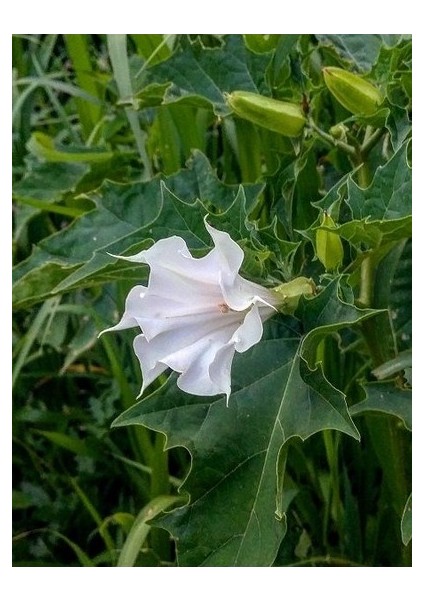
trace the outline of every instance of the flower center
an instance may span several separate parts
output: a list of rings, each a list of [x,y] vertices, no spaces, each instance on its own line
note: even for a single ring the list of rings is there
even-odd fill
[[[225,314],[229,312],[230,310],[229,306],[225,303],[221,303],[218,305],[219,311],[222,313],[220,314]]]

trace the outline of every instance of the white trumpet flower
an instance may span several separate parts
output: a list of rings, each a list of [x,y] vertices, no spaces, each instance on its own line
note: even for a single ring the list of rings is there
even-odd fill
[[[215,229],[205,221],[205,225],[214,243],[214,248],[203,258],[193,258],[183,238],[175,236],[160,240],[147,250],[124,259],[149,265],[150,271],[148,286],[136,285],[128,294],[124,313],[119,323],[104,331],[114,331],[139,326],[142,332],[134,338],[134,349],[141,366],[143,381],[141,392],[169,367],[180,374],[176,384],[184,391],[195,395],[208,396],[224,393],[229,398],[231,391],[231,366],[235,352],[244,352],[260,341],[263,331],[263,321],[275,313],[281,298],[277,293],[245,279],[238,274],[244,257],[243,249],[226,233]]]

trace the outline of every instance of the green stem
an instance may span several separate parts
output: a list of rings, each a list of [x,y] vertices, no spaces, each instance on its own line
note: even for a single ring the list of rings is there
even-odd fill
[[[339,148],[345,152],[345,153],[353,158],[357,158],[357,150],[352,146],[341,140],[338,140],[318,127],[311,118],[309,122],[310,127],[325,141],[334,147]]]
[[[170,492],[170,488],[168,462],[168,452],[164,450],[164,436],[157,432],[156,436],[152,464],[151,493],[152,498],[159,496],[167,496]],[[171,557],[171,549],[169,541],[169,536],[167,532],[161,529],[153,528],[151,532],[151,545],[154,551],[164,560],[169,560]]]
[[[368,163],[365,161],[363,161],[362,155],[359,155],[357,162],[360,166],[357,172],[358,182],[360,187],[364,189],[369,187],[372,178],[370,169]]]
[[[123,408],[127,410],[134,402],[134,395],[123,371],[121,366],[121,362],[118,358],[118,353],[113,342],[104,336],[100,338],[109,361],[114,379],[117,381],[120,389]],[[155,452],[152,446],[149,433],[144,427],[138,426],[134,428],[130,428],[129,432],[131,443],[133,447],[134,454],[138,460],[142,463],[152,464],[153,459]]]
[[[362,262],[361,267],[360,290],[360,294],[357,303],[364,308],[372,305],[373,292],[374,272],[374,266],[371,259],[371,256],[367,256]]]
[[[294,567],[298,567],[310,565],[315,565],[316,563],[320,563],[329,566],[336,566],[341,567],[345,566],[358,567],[363,567],[364,565],[355,562],[348,559],[333,557],[328,555],[324,556],[316,556],[287,565],[285,566]]]
[[[339,470],[338,453],[339,439],[338,432],[334,432],[330,430],[324,430],[323,435],[327,460],[330,472],[330,478],[331,482],[330,491],[329,504],[330,515],[334,517],[337,527],[340,528],[342,512],[341,504],[340,491]]]
[[[385,128],[380,128],[366,138],[363,143],[360,149],[360,152],[363,159],[366,159],[369,153],[379,141],[385,132]]]

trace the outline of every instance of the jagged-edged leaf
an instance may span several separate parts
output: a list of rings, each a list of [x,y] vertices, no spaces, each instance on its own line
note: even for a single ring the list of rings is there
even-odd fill
[[[346,201],[350,208],[354,219],[361,219],[365,218],[382,221],[399,219],[410,215],[412,211],[412,175],[407,156],[408,144],[404,142],[402,146],[386,164],[378,168],[371,184],[368,188],[362,189],[350,177],[347,182],[347,190],[348,196]]]
[[[369,71],[375,63],[378,57],[382,44],[389,46],[395,46],[403,36],[398,35],[362,34],[318,34],[317,37],[322,44],[327,45],[334,46],[341,57],[353,64],[358,69],[364,71]]]
[[[399,388],[394,381],[386,381],[384,382],[369,383],[363,386],[366,393],[366,399],[350,407],[349,411],[352,416],[357,416],[369,412],[379,412],[395,416],[402,420],[407,429],[412,430],[412,393],[410,389]]]
[[[302,343],[301,355],[307,362],[311,369],[315,368],[316,358],[316,349],[323,336],[327,335],[343,327],[350,327],[362,321],[363,320],[379,313],[379,311],[368,309],[360,309],[342,299],[340,289],[340,279],[336,278],[326,286],[326,288],[314,298],[309,299],[301,297],[296,313],[302,320],[304,328],[307,333]]]
[[[319,208],[337,214],[341,208],[342,198],[350,210],[352,219],[340,224],[331,229],[321,225],[319,216],[308,229],[300,232],[315,245],[316,239],[316,233],[319,228],[335,232],[355,246],[361,247],[362,243],[373,249],[387,242],[394,242],[411,237],[412,233],[412,171],[408,163],[408,145],[406,141],[385,165],[378,167],[372,182],[368,188],[364,189],[358,186],[353,179],[352,174],[335,185],[321,201],[314,203]]]
[[[302,356],[303,347],[299,321],[287,316],[279,316],[266,323],[263,340],[248,352],[235,357],[232,374],[232,392],[228,408],[224,397],[204,398],[183,393],[176,385],[174,376],[160,389],[128,410],[115,420],[115,426],[142,424],[167,435],[167,447],[185,446],[192,456],[192,468],[182,490],[191,497],[187,505],[159,518],[154,523],[169,530],[177,541],[179,564],[183,566],[266,566],[272,564],[286,530],[281,487],[283,458],[287,441],[294,436],[305,439],[320,430],[334,428],[358,439],[359,435],[350,418],[343,394],[327,381],[320,365],[312,372]],[[363,317],[366,311],[353,314],[356,308],[340,301],[336,284],[324,299],[330,302],[332,310],[315,317],[322,325],[320,339],[329,331]]]
[[[394,151],[397,152],[404,142],[411,135],[412,129],[412,125],[407,108],[392,107],[389,115],[386,121],[386,126],[390,133],[390,138]]]
[[[265,71],[270,59],[265,55],[258,55],[250,52],[246,47],[242,35],[230,35],[225,37],[225,42],[222,47],[204,48],[197,42],[182,46],[167,60],[155,66],[149,70],[145,79],[145,83],[159,85],[169,83],[163,98],[165,104],[181,101],[199,106],[213,107],[214,112],[220,116],[227,116],[231,111],[224,99],[223,93],[238,90],[257,92],[264,86],[264,79]]]
[[[397,337],[398,345],[399,350],[411,348],[412,340],[412,241],[408,240],[397,262],[390,288],[390,294],[389,305],[391,312],[391,316],[393,327]],[[387,261],[381,268],[387,267]]]
[[[202,219],[206,212],[213,209],[221,211],[224,224],[231,225],[231,233],[240,238],[245,237],[244,229],[236,235],[237,223],[244,228],[245,211],[250,211],[262,189],[262,184],[247,184],[241,192],[239,186],[223,184],[218,180],[206,158],[199,152],[195,152],[188,168],[165,179],[157,177],[148,182],[122,185],[106,181],[90,198],[96,203],[96,208],[73,222],[69,227],[43,240],[29,258],[15,267],[14,300],[16,307],[22,307],[64,291],[105,281],[111,273],[117,278],[126,278],[131,274],[140,277],[143,272],[139,267],[127,267],[118,259],[111,257],[108,253],[120,255],[135,253],[153,241],[173,235],[182,235],[192,249],[206,248],[211,244]],[[227,220],[224,212],[229,209],[230,213]]]
[[[55,202],[61,199],[62,195],[66,192],[74,191],[76,187],[83,177],[89,170],[89,166],[84,164],[58,163],[51,164],[45,163],[38,163],[32,168],[22,180],[15,184],[13,190],[14,196],[20,199],[30,198],[48,202]]]
[[[359,220],[353,220],[342,224],[330,229],[319,225],[317,221],[308,232],[303,232],[312,240],[315,246],[316,232],[320,228],[328,231],[335,232],[355,246],[360,246],[364,244],[371,248],[376,248],[384,243],[395,242],[412,236],[412,215],[407,217],[385,221],[373,221],[367,218]]]

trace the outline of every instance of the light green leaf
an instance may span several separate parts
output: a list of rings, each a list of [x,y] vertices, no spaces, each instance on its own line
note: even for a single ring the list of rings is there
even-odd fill
[[[35,157],[51,162],[75,162],[92,163],[106,161],[113,158],[113,153],[109,151],[83,147],[70,147],[59,149],[55,146],[54,140],[46,134],[39,132],[34,132],[27,144],[28,149]]]
[[[247,47],[253,52],[260,54],[269,52],[276,49],[280,35],[278,34],[244,34],[243,36]]]
[[[407,429],[412,430],[412,393],[410,389],[402,389],[397,386],[394,381],[370,383],[363,386],[366,393],[366,399],[350,407],[349,411],[352,416],[357,416],[369,412],[379,412],[395,416],[402,420]]]

